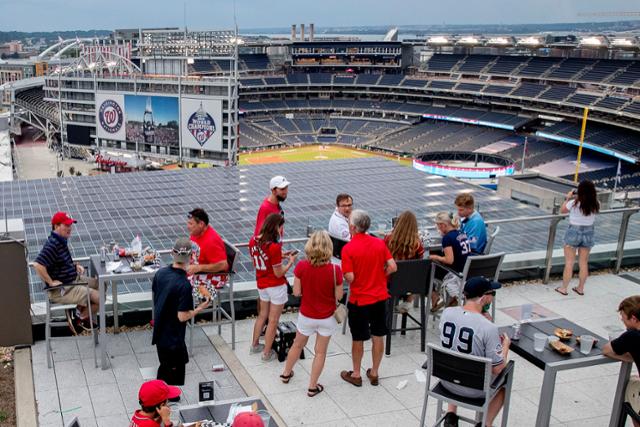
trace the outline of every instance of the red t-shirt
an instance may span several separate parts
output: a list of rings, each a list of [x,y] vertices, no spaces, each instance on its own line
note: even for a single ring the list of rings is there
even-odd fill
[[[314,266],[307,260],[302,260],[296,266],[294,270],[294,276],[301,280],[302,294],[300,309],[300,313],[309,318],[316,319],[325,319],[332,316],[336,308],[335,292],[334,285],[334,268],[335,270],[335,286],[342,286],[343,276],[340,267],[330,263],[319,266]]]
[[[161,427],[161,423],[152,418],[147,417],[146,415],[142,414],[141,410],[136,410],[130,422],[129,427]]]
[[[354,273],[354,280],[350,285],[350,291],[349,302],[359,305],[367,305],[388,299],[387,277],[384,270],[385,262],[393,258],[383,240],[364,233],[359,233],[351,237],[351,241],[342,248],[342,269],[344,273]]]
[[[423,245],[421,241],[418,241],[415,248],[414,253],[409,257],[405,259],[409,260],[418,259],[422,259],[425,251]],[[390,247],[390,243],[392,235],[388,234],[384,236],[384,241],[386,245],[389,249],[391,251]],[[398,258],[395,260],[403,260],[406,258]]]
[[[269,201],[269,197],[266,197],[262,203],[259,209],[256,220],[256,224],[254,232],[254,236],[258,235],[265,220],[270,214],[282,214],[283,212],[279,204],[274,204]]]
[[[256,270],[256,279],[258,289],[262,289],[279,286],[287,283],[285,276],[277,278],[272,267],[282,264],[282,244],[279,243],[269,242],[258,245],[254,236],[249,241],[249,252],[254,266]]]
[[[211,226],[208,226],[204,233],[199,236],[190,236],[191,241],[197,245],[199,254],[197,260],[197,264],[213,264],[227,260],[226,252],[223,240]],[[195,274],[191,279],[192,283],[211,283],[215,285],[226,280],[226,275],[222,275],[215,273],[205,273],[201,274]]]

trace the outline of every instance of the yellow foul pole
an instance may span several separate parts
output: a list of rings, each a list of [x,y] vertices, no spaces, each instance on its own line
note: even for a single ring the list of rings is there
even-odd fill
[[[574,183],[578,183],[578,177],[580,168],[582,151],[585,134],[587,120],[589,108],[585,107],[583,117],[580,137],[580,141],[578,151],[576,166],[574,177]]]

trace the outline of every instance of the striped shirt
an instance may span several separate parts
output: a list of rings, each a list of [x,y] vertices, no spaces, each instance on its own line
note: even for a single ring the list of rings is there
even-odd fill
[[[39,254],[34,261],[44,266],[52,280],[57,280],[65,284],[73,282],[77,277],[77,271],[69,250],[67,239],[52,231]]]

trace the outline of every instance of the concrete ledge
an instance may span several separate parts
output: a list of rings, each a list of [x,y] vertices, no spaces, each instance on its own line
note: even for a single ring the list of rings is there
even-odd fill
[[[15,387],[16,409],[16,417],[17,427],[37,427],[38,423],[32,366],[31,351],[29,346],[24,348],[16,349],[14,353],[14,373]]]
[[[207,336],[227,366],[249,398],[254,396],[260,398],[278,426],[282,427],[286,427],[285,423],[254,381],[242,364],[237,358],[233,351],[220,335]]]

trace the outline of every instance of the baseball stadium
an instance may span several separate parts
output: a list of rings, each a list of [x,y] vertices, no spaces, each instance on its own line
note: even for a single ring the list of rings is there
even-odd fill
[[[195,31],[187,28],[115,29],[108,38],[59,40],[32,59],[32,64],[46,64],[44,73],[0,84],[0,100],[9,113],[0,116],[0,147],[7,146],[7,174],[0,174],[0,224],[8,252],[0,261],[25,308],[21,315],[38,342],[37,421],[41,425],[70,425],[71,414],[90,425],[105,416],[94,402],[65,396],[65,364],[113,376],[99,392],[93,391],[89,373],[79,379],[91,395],[113,389],[125,400],[120,376],[148,379],[150,331],[139,342],[131,332],[116,333],[126,325],[147,324],[153,315],[152,267],[108,270],[104,257],[139,240],[158,266],[170,264],[175,241],[186,234],[185,224],[197,207],[206,211],[227,250],[230,284],[216,295],[212,314],[188,322],[187,337],[192,362],[183,395],[189,405],[180,409],[181,423],[210,420],[213,425],[229,425],[232,398],[271,412],[267,425],[424,425],[445,418],[443,410],[427,400],[432,369],[423,359],[438,339],[439,314],[424,289],[407,316],[420,324],[415,330],[407,329],[407,317],[390,306],[387,357],[381,362],[390,388],[381,387],[357,396],[337,375],[327,381],[326,408],[319,412],[312,388],[302,401],[279,381],[274,390],[272,367],[261,365],[247,353],[258,296],[255,261],[249,250],[259,207],[270,193],[269,180],[284,177],[288,190],[280,210],[285,219],[282,241],[287,250],[304,252],[309,235],[324,229],[339,206],[336,195],[347,192],[355,208],[368,212],[371,233],[381,238],[392,232],[402,212],[412,210],[428,253],[441,243],[436,215],[446,213],[454,219],[456,195],[469,193],[486,224],[487,246],[477,259],[486,277],[505,283],[492,306],[496,324],[511,331],[513,313],[532,316],[562,329],[572,328],[605,338],[606,327],[617,320],[617,302],[638,290],[640,251],[640,35],[633,33],[432,34],[400,40],[395,28],[376,41],[317,35],[313,24],[291,27],[291,37],[257,37],[233,30]],[[514,400],[505,400],[501,425],[625,425],[623,396],[632,364],[607,365],[602,343],[594,355],[541,353],[518,348],[516,364],[541,366],[545,378],[515,373]],[[96,345],[77,340],[72,357],[55,338],[66,334],[54,325],[55,310],[34,264],[51,231],[53,214],[69,211],[75,220],[69,255],[99,282],[98,326],[90,328]],[[596,186],[598,207],[596,240],[586,262],[594,288],[573,288],[565,301],[556,288],[566,270],[566,242],[561,237],[572,230],[565,200],[586,179]],[[74,159],[90,168],[92,173],[75,177],[58,167],[53,177],[22,180],[21,154],[38,141],[52,159]],[[328,349],[327,370],[351,360],[346,322]],[[595,377],[557,381],[563,402],[552,402],[557,371],[587,366]],[[482,404],[452,400],[461,407],[460,418],[483,426]],[[203,383],[208,382],[226,405],[224,417],[202,402]],[[53,371],[58,398],[47,413],[38,381],[49,381]],[[344,402],[351,399],[378,414],[352,413]],[[312,364],[302,360],[296,370],[296,376],[308,378]],[[0,307],[14,313],[20,305],[6,300]],[[602,380],[608,396],[591,396]],[[300,300],[290,294],[286,307],[299,308]],[[572,381],[579,382],[579,397],[571,397]],[[520,342],[534,345],[533,334]],[[135,401],[138,389],[125,391]],[[534,327],[524,321],[523,333]],[[316,355],[310,344],[305,354]],[[284,347],[284,328],[278,335]]]

